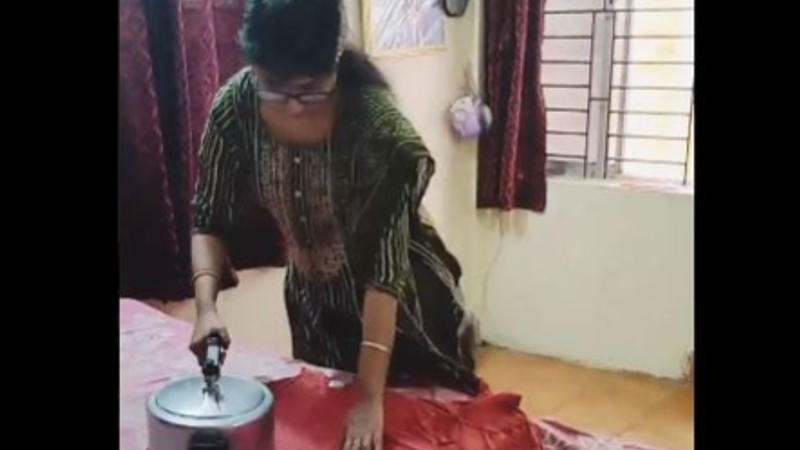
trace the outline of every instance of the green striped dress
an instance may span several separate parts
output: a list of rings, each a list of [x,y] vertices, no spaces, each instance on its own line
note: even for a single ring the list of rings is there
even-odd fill
[[[395,345],[390,368],[390,384],[431,382],[474,394],[480,385],[474,371],[471,316],[465,311],[459,287],[460,268],[431,225],[422,220],[419,213],[421,200],[434,170],[434,162],[417,133],[395,105],[389,91],[372,87],[341,93],[340,111],[332,137],[326,144],[313,147],[284,146],[271,139],[260,119],[254,74],[246,68],[233,77],[217,94],[207,124],[200,153],[201,171],[194,203],[194,232],[222,235],[255,208],[267,210],[277,221],[286,241],[288,261],[284,292],[291,330],[294,356],[312,364],[355,372],[361,343],[363,297],[367,286],[390,293],[399,300]]]

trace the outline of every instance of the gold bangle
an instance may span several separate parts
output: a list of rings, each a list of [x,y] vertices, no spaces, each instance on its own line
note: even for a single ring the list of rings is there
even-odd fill
[[[365,341],[362,341],[361,345],[365,347],[369,347],[385,353],[390,354],[391,352],[389,348],[383,345],[374,342],[363,340]]]
[[[218,281],[219,279],[219,275],[214,272],[213,270],[209,269],[204,269],[196,272],[194,274],[192,278],[192,285],[194,285],[199,277],[204,276],[210,276],[214,278]]]

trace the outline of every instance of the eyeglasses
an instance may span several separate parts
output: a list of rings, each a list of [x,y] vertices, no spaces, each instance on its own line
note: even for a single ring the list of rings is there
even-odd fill
[[[257,92],[258,97],[262,100],[269,103],[286,103],[289,99],[293,99],[304,105],[317,105],[324,102],[330,98],[334,91],[333,89],[329,91],[323,92],[290,93],[260,88]]]

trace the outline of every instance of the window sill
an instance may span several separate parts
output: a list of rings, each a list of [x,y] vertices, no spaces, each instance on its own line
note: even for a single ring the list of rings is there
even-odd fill
[[[572,178],[568,177],[551,176],[547,178],[548,183],[572,185],[595,186],[605,188],[618,189],[636,192],[655,192],[667,194],[694,196],[694,185],[682,185],[670,182],[657,181],[625,178],[615,179]]]

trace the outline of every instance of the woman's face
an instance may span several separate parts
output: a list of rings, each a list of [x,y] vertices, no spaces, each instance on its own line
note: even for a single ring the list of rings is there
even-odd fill
[[[258,81],[258,94],[263,107],[271,114],[287,115],[297,118],[308,115],[312,115],[330,103],[336,87],[336,74],[313,77],[307,77],[301,76],[286,78],[280,77],[258,68],[254,68]]]

